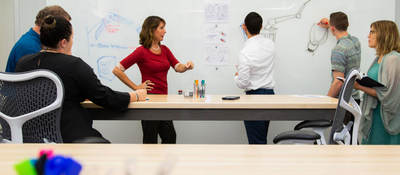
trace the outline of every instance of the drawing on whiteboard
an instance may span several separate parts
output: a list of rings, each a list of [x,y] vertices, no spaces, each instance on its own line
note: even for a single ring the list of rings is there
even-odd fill
[[[117,60],[115,56],[100,56],[102,57],[98,58],[97,63],[98,76],[102,79],[110,81],[112,81],[114,78],[115,77],[112,72],[113,68],[116,66]]]
[[[204,9],[205,15],[205,20],[207,23],[214,22],[222,22],[224,23],[229,22],[229,2],[226,0],[223,1],[219,0],[218,1],[212,0],[207,0],[205,4],[205,11]]]
[[[314,56],[316,49],[317,51],[318,47],[326,42],[328,38],[328,33],[329,33],[328,29],[327,29],[320,27],[319,27],[317,23],[316,23],[311,26],[309,34],[309,40],[307,46],[307,51],[313,54]]]
[[[101,19],[100,23],[95,26],[94,27],[96,31],[95,32],[95,39],[98,40],[101,35],[105,32],[112,34],[117,32],[120,31],[121,24],[133,25],[132,24],[134,23],[129,20],[113,12],[109,12],[107,16]]]
[[[261,32],[261,34],[270,39],[274,41],[276,40],[276,33],[278,29],[276,26],[278,24],[289,20],[296,19],[301,19],[302,13],[305,8],[307,5],[311,0],[307,0],[299,9],[295,14],[288,15],[277,17],[270,19],[268,19],[266,24]]]
[[[96,24],[91,26],[87,28],[87,34],[88,50],[89,56],[91,53],[91,48],[94,49],[98,48],[103,49],[128,49],[135,48],[130,44],[126,43],[132,43],[136,44],[137,39],[135,38],[139,35],[135,33],[133,35],[132,32],[140,32],[141,28],[139,25],[137,25],[131,20],[127,18],[123,17],[115,12],[106,12],[106,15],[99,20]]]

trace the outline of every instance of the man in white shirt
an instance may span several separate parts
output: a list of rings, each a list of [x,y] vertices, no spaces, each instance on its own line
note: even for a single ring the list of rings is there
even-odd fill
[[[246,16],[245,21],[242,27],[248,38],[244,46],[239,55],[239,63],[237,67],[238,71],[235,75],[234,80],[238,87],[245,90],[247,95],[257,94],[272,95],[274,94],[274,87],[275,83],[273,77],[273,61],[275,53],[275,49],[273,41],[264,37],[259,34],[262,27],[262,18],[257,12],[251,12]],[[248,138],[249,144],[267,144],[267,136],[269,121],[244,121]]]

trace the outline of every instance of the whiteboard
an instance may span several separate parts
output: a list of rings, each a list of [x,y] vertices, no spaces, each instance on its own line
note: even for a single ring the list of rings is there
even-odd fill
[[[195,69],[182,74],[175,72],[171,69],[168,75],[169,94],[176,94],[179,89],[191,90],[194,79],[206,80],[208,94],[236,94],[244,92],[235,86],[233,76],[236,71],[234,66],[237,62],[237,56],[245,41],[240,26],[249,12],[256,11],[263,17],[264,21],[275,17],[288,15],[296,13],[305,0],[223,0],[219,2],[226,3],[227,13],[219,14],[223,16],[222,24],[225,35],[224,39],[226,48],[225,61],[223,65],[215,65],[207,62],[207,38],[206,34],[209,26],[207,15],[212,15],[208,5],[219,0],[149,0],[145,1],[129,0],[87,0],[83,1],[73,0],[47,0],[47,5],[59,4],[71,14],[74,33],[73,55],[81,57],[92,67],[103,83],[117,90],[130,91],[127,87],[112,75],[111,71],[116,64],[139,46],[139,33],[143,22],[146,17],[152,15],[160,16],[166,20],[166,28],[167,32],[162,43],[169,47],[179,61],[184,62],[191,60],[195,63]],[[370,24],[376,20],[382,19],[395,20],[395,0],[378,1],[374,0],[338,0],[334,1],[320,0],[311,0],[304,9],[300,18],[290,20],[277,24],[276,39],[276,52],[274,77],[276,81],[276,93],[281,94],[327,94],[331,80],[330,71],[330,53],[336,42],[335,38],[330,34],[326,43],[320,46],[314,55],[306,51],[310,27],[324,17],[329,17],[330,12],[342,11],[348,14],[350,23],[349,32],[360,39],[362,50],[361,72],[365,72],[374,57],[374,50],[367,47],[367,38]],[[126,72],[135,83],[140,83],[141,79],[139,69],[135,65]]]

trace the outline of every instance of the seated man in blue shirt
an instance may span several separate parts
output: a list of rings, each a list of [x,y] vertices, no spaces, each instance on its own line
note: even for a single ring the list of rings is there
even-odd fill
[[[240,52],[239,57],[238,71],[235,75],[234,81],[239,88],[244,89],[247,95],[258,95],[262,94],[266,95],[270,95],[274,94],[274,90],[275,83],[273,77],[273,62],[275,54],[275,47],[273,41],[263,36],[259,35],[263,21],[261,16],[255,12],[251,12],[246,17],[242,27],[246,34],[248,39],[245,43],[243,48]],[[249,144],[267,144],[267,136],[269,121],[244,121],[248,138]]]
[[[41,50],[40,33],[41,24],[45,17],[50,16],[48,15],[55,16],[60,16],[70,21],[71,20],[71,16],[61,7],[56,5],[52,6],[48,6],[41,10],[39,12],[36,17],[35,24],[35,26],[31,28],[28,32],[21,36],[21,37],[13,47],[10,53],[5,71],[8,72],[15,72],[15,68],[20,58],[26,55],[33,54],[38,52]]]

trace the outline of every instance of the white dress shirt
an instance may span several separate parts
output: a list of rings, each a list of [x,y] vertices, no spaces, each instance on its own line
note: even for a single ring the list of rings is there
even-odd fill
[[[255,35],[247,40],[244,45],[243,49],[240,51],[238,65],[238,76],[234,77],[235,82],[238,87],[247,91],[254,90],[262,88],[269,89],[273,89],[275,85],[275,82],[273,78],[273,60],[275,56],[275,47],[273,41],[264,37],[260,35]]]

